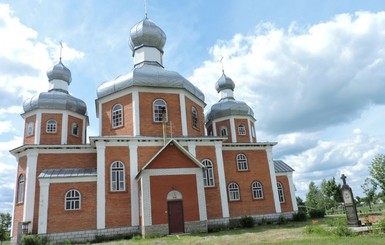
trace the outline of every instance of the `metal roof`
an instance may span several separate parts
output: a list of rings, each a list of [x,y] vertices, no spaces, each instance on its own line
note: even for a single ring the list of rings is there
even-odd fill
[[[97,172],[96,168],[64,168],[62,169],[45,169],[40,173],[39,178],[51,178],[80,177],[97,176]]]
[[[155,23],[150,20],[146,16],[144,19],[132,27],[130,34],[130,47],[133,51],[139,48],[144,46],[157,48],[159,51],[163,52],[163,48],[165,44],[166,40],[166,36],[163,30],[156,25]]]
[[[296,171],[284,162],[281,160],[274,160],[274,164],[275,172],[278,173],[287,172],[291,172]]]
[[[37,109],[56,109],[69,110],[78,113],[82,115],[87,115],[87,108],[85,102],[77,98],[72,96],[65,91],[57,90],[51,90],[48,92],[43,92],[28,99],[24,101],[23,108],[25,113]]]
[[[113,80],[106,82],[102,83],[97,89],[97,94],[98,98],[106,96],[127,88],[135,86],[149,87],[168,88],[179,88],[184,89],[188,91],[199,99],[204,102],[205,98],[203,92],[182,76],[178,73],[173,71],[169,71],[165,69],[156,63],[146,62],[134,68],[133,71],[125,75],[120,76]]]
[[[233,98],[225,98],[214,104],[206,115],[206,123],[209,123],[216,119],[229,116],[249,116],[253,118],[254,118],[254,113],[252,109],[244,102],[242,101],[238,101]]]

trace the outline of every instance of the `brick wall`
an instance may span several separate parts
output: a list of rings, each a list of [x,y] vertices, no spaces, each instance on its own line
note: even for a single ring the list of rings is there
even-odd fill
[[[167,203],[167,194],[174,189],[178,191],[182,194],[183,201],[184,222],[193,221],[199,221],[199,214],[198,199],[196,185],[196,176],[192,174],[190,175],[176,175],[154,176],[150,177],[151,202],[152,212],[152,221],[153,225],[162,224],[168,224]]]
[[[72,116],[69,116],[68,119],[68,129],[67,144],[82,144],[83,130],[83,129],[85,126],[84,124],[83,126],[83,121],[81,118],[77,118]],[[78,130],[78,135],[76,135],[72,134],[72,125],[73,123],[77,123],[79,127]]]
[[[105,164],[106,201],[106,228],[120,227],[129,226],[131,225],[131,203],[130,192],[131,188],[130,181],[130,156],[128,147],[106,147],[105,156]],[[126,181],[125,191],[111,191],[111,164],[115,161],[121,161],[125,166],[125,183]]]
[[[102,128],[102,136],[113,135],[122,135],[133,136],[133,124],[132,101],[132,94],[129,94],[102,104],[101,108],[102,112],[102,125],[100,125]],[[123,107],[123,126],[116,128],[112,128],[112,107],[117,104],[121,104]]]
[[[215,187],[205,187],[205,193],[206,205],[207,215],[208,219],[214,218],[218,218],[223,217],[222,210],[220,191],[219,182],[219,176],[215,151],[215,146],[196,146],[196,157],[201,161],[204,159],[208,159],[212,161],[213,165]]]
[[[223,151],[223,155],[226,177],[226,183],[227,187],[230,182],[234,182],[238,184],[240,189],[240,201],[229,201],[229,205],[230,217],[237,216],[251,215],[256,214],[273,213],[275,212],[273,196],[267,156],[265,151],[261,150],[231,151]],[[263,190],[264,198],[262,199],[254,200],[252,194],[252,181],[259,181],[263,186]],[[246,155],[248,162],[248,171],[237,171],[236,157],[240,152]]]
[[[27,157],[21,157],[19,159],[17,172],[17,176],[15,186],[15,191],[16,195],[14,201],[15,205],[13,217],[13,229],[12,233],[15,238],[17,235],[18,230],[18,226],[17,224],[22,221],[23,221],[23,216],[24,202],[19,203],[17,202],[18,188],[18,184],[19,176],[23,174],[25,179],[25,184],[26,182],[26,167]],[[24,184],[24,188],[25,190],[25,186]]]
[[[24,136],[24,144],[34,144],[34,142],[36,134],[35,130],[36,122],[36,114],[25,119]],[[27,135],[28,125],[31,121],[32,122],[34,123],[33,130],[33,134],[29,136]]]
[[[49,193],[48,219],[47,226],[47,233],[63,232],[96,229],[96,182],[82,182],[80,183],[56,183],[50,184]],[[65,210],[65,194],[72,189],[78,190],[81,194],[81,206],[80,210]]]
[[[217,136],[221,136],[220,131],[221,127],[224,126],[227,128],[228,138],[228,139],[224,141],[225,143],[232,142],[232,135],[231,131],[230,122],[229,120],[222,120],[224,121],[220,121],[216,123],[216,126]]]
[[[186,115],[187,121],[188,135],[191,136],[203,136],[205,135],[204,124],[204,112],[203,108],[198,105],[188,98],[186,97],[185,101],[186,103]],[[192,117],[192,107],[194,106],[197,112],[198,118],[198,128],[194,128],[193,126]]]
[[[147,93],[141,92],[139,95],[140,125],[141,135],[146,136],[163,136],[162,122],[153,122],[153,102],[157,99],[162,99],[166,102],[167,106],[168,116],[168,121],[167,125],[169,126],[170,122],[174,123],[173,124],[173,135],[178,136],[182,135],[181,116],[180,111],[180,104],[179,95],[175,94],[155,93]],[[170,131],[169,127],[166,134],[170,135]]]
[[[246,119],[235,119],[235,129],[237,142],[245,142],[249,143],[250,141],[250,136],[249,131],[248,120]],[[238,130],[238,126],[241,125],[241,124],[245,126],[246,134],[244,135],[240,135]]]
[[[61,144],[62,121],[62,114],[43,113],[42,116],[41,131],[40,144]],[[46,125],[48,120],[49,120],[52,119],[56,121],[57,123],[57,128],[56,133],[47,133],[46,130]]]
[[[281,211],[284,212],[288,212],[293,211],[293,207],[292,202],[290,191],[289,184],[287,177],[288,176],[277,176],[277,182],[281,182],[282,186],[283,186],[284,196],[285,202],[281,203]]]

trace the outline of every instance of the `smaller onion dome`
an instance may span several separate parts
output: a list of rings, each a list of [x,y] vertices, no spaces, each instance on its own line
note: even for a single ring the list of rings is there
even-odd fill
[[[216,89],[218,93],[222,91],[222,90],[229,89],[233,91],[234,91],[235,85],[235,84],[232,79],[226,76],[224,72],[223,73],[222,75],[216,83],[215,85],[215,89]]]
[[[163,30],[159,27],[146,16],[144,19],[132,27],[130,34],[130,47],[132,51],[144,46],[157,48],[161,52],[163,53],[163,48],[165,44],[166,40],[166,36]]]
[[[71,75],[71,71],[65,66],[63,64],[60,59],[59,63],[50,68],[47,72],[47,76],[49,81],[56,79],[65,81],[69,84],[71,83],[72,79]]]

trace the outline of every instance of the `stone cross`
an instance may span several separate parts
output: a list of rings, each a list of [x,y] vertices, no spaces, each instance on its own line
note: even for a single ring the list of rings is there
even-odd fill
[[[342,173],[341,178],[342,180],[344,185],[346,185],[346,179],[347,177],[343,174]]]

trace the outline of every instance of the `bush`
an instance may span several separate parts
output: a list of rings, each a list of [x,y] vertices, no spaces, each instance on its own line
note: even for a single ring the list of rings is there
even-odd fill
[[[307,220],[307,216],[306,212],[302,211],[298,211],[297,213],[294,213],[293,217],[293,221],[299,222],[301,221],[305,221]]]
[[[286,224],[288,222],[284,215],[282,214],[280,214],[279,218],[278,216],[277,224],[282,225],[282,224]]]
[[[333,234],[338,236],[341,237],[346,236],[346,237],[355,235],[351,229],[344,225],[340,225],[338,226],[334,229],[332,231]]]
[[[327,234],[328,232],[322,227],[318,225],[308,225],[304,228],[304,232],[307,234]]]
[[[47,238],[43,237],[44,238],[34,235],[26,235],[24,236],[23,236],[21,241],[21,245],[44,245],[48,244],[48,242]]]
[[[378,223],[378,227],[381,231],[385,231],[385,218],[383,218],[379,220]]]
[[[254,219],[252,217],[248,216],[245,216],[241,218],[240,221],[240,227],[245,228],[252,228],[254,225]]]
[[[313,209],[309,211],[309,216],[312,218],[324,218],[325,214],[325,210],[321,209]]]

